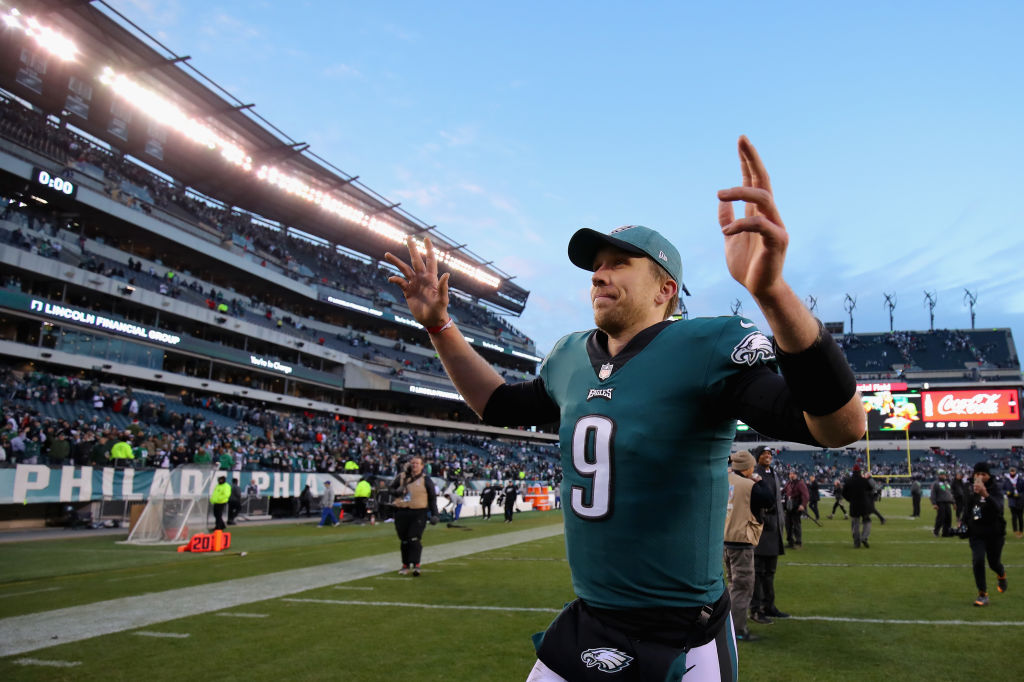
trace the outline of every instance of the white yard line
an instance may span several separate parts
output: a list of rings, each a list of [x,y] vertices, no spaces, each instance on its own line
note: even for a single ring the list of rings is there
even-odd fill
[[[567,559],[563,558],[535,557],[513,557],[491,556],[482,556],[480,557],[469,557],[474,561],[529,561],[533,562],[538,561],[544,561],[567,562]]]
[[[399,561],[397,541],[394,552],[340,562],[130,597],[8,618],[0,620],[0,657],[29,652],[57,645],[148,626],[181,618],[218,611],[392,572]],[[422,562],[433,563],[560,535],[564,532],[560,524],[425,547]]]
[[[21,658],[13,661],[15,665],[54,667],[67,668],[81,665],[80,661],[45,660],[44,659],[26,658]]]
[[[561,609],[546,607],[524,607],[502,606],[441,604],[432,604],[401,602],[390,602],[343,600],[314,599],[308,598],[285,598],[281,601],[293,602],[344,605],[396,607],[411,607],[429,609],[472,610],[515,612],[532,612],[559,613]]]
[[[55,591],[62,589],[61,587],[52,587],[46,588],[33,590],[14,593],[0,594],[0,599],[31,594]]]
[[[269,614],[263,613],[230,612],[220,612],[213,615],[224,617],[247,618],[264,618],[269,617]]]
[[[127,580],[139,579],[144,578],[148,578],[164,574],[170,571],[160,571],[151,573],[139,574],[128,576],[123,576],[107,579],[106,582],[119,582]]]
[[[815,621],[883,624],[896,625],[930,625],[943,626],[954,625],[977,626],[991,626],[998,627],[1011,626],[1024,627],[1024,621],[977,621],[955,620],[914,620],[892,619],[858,618],[818,616],[791,616],[788,620]]]
[[[561,609],[545,607],[527,607],[480,605],[441,604],[401,602],[317,599],[309,598],[283,598],[281,601],[303,603],[330,604],[348,606],[365,606],[415,608],[434,610],[461,610],[482,611],[559,613]],[[936,620],[915,620],[814,616],[792,616],[786,620],[885,624],[896,625],[922,625],[1013,626],[1024,627],[1024,621],[996,621]]]
[[[157,638],[183,639],[190,637],[190,633],[161,632],[157,631],[137,631],[132,633],[133,635]]]
[[[939,564],[917,563],[815,563],[793,562],[785,562],[786,566],[818,567],[869,568],[956,568],[961,569],[970,568],[972,564]],[[1004,568],[1018,568],[1022,565],[1004,564]]]

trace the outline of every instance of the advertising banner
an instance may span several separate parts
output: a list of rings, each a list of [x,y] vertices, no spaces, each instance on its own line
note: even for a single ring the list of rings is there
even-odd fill
[[[151,490],[159,490],[170,478],[170,469],[135,470],[128,468],[101,468],[68,466],[53,468],[43,465],[20,464],[13,468],[0,469],[0,504],[27,504],[61,502],[73,503],[104,500],[147,500]],[[222,471],[229,479],[238,478],[243,492],[254,482],[258,497],[281,498],[298,497],[306,483],[317,496],[323,491],[323,481],[331,481],[331,486],[337,495],[351,495],[354,491],[340,475],[324,473],[300,473],[257,471]],[[183,477],[182,487],[198,485],[198,478]],[[215,476],[205,494],[209,495],[217,481]],[[199,493],[190,488],[176,493]],[[358,477],[348,476],[354,486]]]
[[[1016,421],[1020,419],[1017,389],[989,389],[981,390],[943,390],[922,392],[923,416],[924,421]]]
[[[862,401],[867,417],[869,432],[892,436],[892,432],[921,433],[931,431],[969,431],[1019,430],[1024,428],[1020,415],[1019,390],[1014,387],[1004,387],[964,389],[895,390],[895,384],[893,390],[862,391]]]

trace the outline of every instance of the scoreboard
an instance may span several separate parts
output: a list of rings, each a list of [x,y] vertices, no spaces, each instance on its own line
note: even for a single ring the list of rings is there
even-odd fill
[[[898,431],[922,436],[927,433],[1017,431],[1024,429],[1020,413],[1020,388],[1015,386],[998,386],[979,388],[950,387],[946,388],[910,389],[906,383],[895,382],[859,384],[869,432],[894,435]]]

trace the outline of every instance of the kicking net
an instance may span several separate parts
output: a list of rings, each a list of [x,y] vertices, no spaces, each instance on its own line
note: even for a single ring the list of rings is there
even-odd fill
[[[164,479],[155,483],[143,512],[128,536],[127,542],[131,544],[180,544],[188,541],[191,534],[208,531],[209,498],[213,480],[219,468],[209,465],[182,465],[168,472]],[[160,476],[162,469],[156,475]]]

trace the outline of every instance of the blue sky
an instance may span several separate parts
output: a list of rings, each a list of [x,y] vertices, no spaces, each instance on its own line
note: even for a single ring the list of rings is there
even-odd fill
[[[111,4],[243,101],[254,103],[262,116],[336,165],[518,278],[532,296],[518,325],[545,353],[563,333],[591,327],[587,274],[568,263],[565,246],[576,228],[644,224],[664,232],[681,250],[691,316],[727,314],[737,300],[746,316],[763,321],[753,301],[726,271],[715,191],[741,182],[735,146],[739,133],[748,134],[766,162],[791,240],[784,275],[801,298],[813,294],[821,319],[850,322],[842,304],[847,293],[855,297],[854,331],[885,331],[889,324],[883,293],[896,294],[896,328],[928,329],[924,290],[936,292],[935,327],[969,328],[964,288],[977,293],[977,327],[1012,327],[1018,344],[1024,337],[1022,197],[1024,146],[1020,127],[1024,101],[1018,47],[1024,4],[1017,2],[796,3],[572,2],[231,2],[180,0],[109,0]]]

